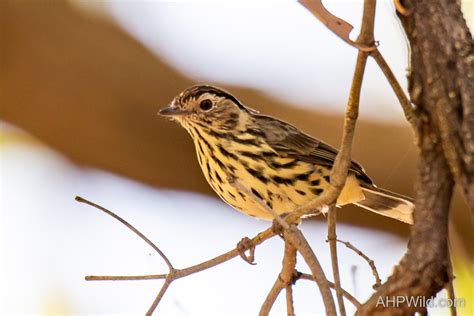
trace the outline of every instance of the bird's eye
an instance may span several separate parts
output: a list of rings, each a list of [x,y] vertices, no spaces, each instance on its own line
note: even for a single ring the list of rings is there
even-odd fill
[[[207,99],[206,99],[202,101],[201,101],[199,106],[201,107],[199,108],[205,111],[209,111],[213,106],[213,104],[211,100]]]

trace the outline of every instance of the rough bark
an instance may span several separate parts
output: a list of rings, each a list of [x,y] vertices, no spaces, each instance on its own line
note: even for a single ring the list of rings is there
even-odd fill
[[[456,1],[448,0],[426,1],[406,1],[405,5],[412,8],[412,13],[406,16],[399,16],[410,42],[412,71],[409,77],[410,92],[413,103],[425,111],[433,122],[436,133],[440,138],[443,154],[453,176],[461,187],[467,204],[474,212],[474,42],[464,19],[459,5]]]
[[[409,88],[411,99],[416,107],[416,114],[419,119],[419,126],[416,126],[418,147],[420,156],[416,185],[414,224],[412,228],[407,252],[388,280],[358,311],[358,315],[377,315],[410,314],[416,311],[425,312],[422,308],[413,306],[379,303],[395,296],[417,296],[429,298],[439,292],[449,280],[448,231],[448,222],[449,208],[455,180],[462,188],[465,199],[472,211],[474,203],[474,142],[473,65],[474,61],[472,37],[462,15],[459,5],[456,1],[444,0],[432,0],[428,1],[405,1],[401,3],[407,10],[407,15],[399,15],[411,45],[411,67],[409,77]]]

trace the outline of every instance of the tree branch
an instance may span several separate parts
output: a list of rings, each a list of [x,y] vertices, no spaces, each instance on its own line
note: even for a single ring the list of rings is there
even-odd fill
[[[314,279],[317,284],[322,296],[326,311],[326,315],[336,315],[336,312],[333,298],[326,278],[323,270],[319,262],[312,249],[309,245],[306,239],[301,232],[296,226],[292,224],[289,229],[283,230],[283,235],[285,242],[289,242],[302,256],[310,269]]]
[[[337,240],[336,227],[336,210],[334,205],[329,208],[327,219],[328,225],[328,239],[331,257],[331,261],[334,280],[336,295],[339,308],[339,312],[341,316],[345,316],[346,314],[340,281],[340,276],[338,262],[337,249],[336,238]]]
[[[169,260],[159,248],[138,230],[122,218],[113,212],[97,204],[87,200],[81,197],[77,196],[76,201],[83,203],[85,203],[98,209],[117,220],[123,224],[137,235],[154,249],[161,256],[168,266],[169,270],[170,271],[166,274],[141,276],[86,276],[86,281],[111,280],[140,280],[165,279],[165,281],[154,301],[147,312],[147,315],[151,315],[154,311],[169,287],[174,280],[208,269],[238,256],[239,256],[242,250],[242,246],[236,248],[228,252],[199,264],[183,269],[175,269]],[[248,249],[252,248],[266,240],[275,236],[275,234],[271,228],[269,228],[251,239],[247,245]]]
[[[357,248],[354,246],[349,242],[336,239],[336,241],[342,243],[348,248],[352,250],[357,254],[367,261],[371,269],[375,279],[375,284],[373,285],[373,289],[376,290],[380,287],[381,283],[381,281],[377,270],[374,261]]]
[[[268,315],[274,303],[281,291],[285,288],[287,296],[287,306],[288,312],[293,305],[292,300],[292,286],[296,264],[296,249],[292,246],[289,243],[285,242],[284,258],[282,264],[282,269],[275,282],[272,288],[268,294],[261,308],[259,315],[264,316]],[[289,311],[287,315],[291,315]]]
[[[162,258],[168,267],[171,272],[174,269],[170,261],[167,257],[158,247],[139,231],[129,223],[113,212],[97,204],[90,201],[79,196],[76,196],[75,199],[78,202],[87,204],[105,213],[120,222],[124,225],[143,240],[155,250]]]
[[[372,56],[384,74],[387,80],[391,86],[401,105],[405,116],[407,120],[411,125],[415,133],[417,133],[417,129],[419,125],[418,118],[414,112],[414,108],[412,104],[404,92],[392,71],[382,55],[378,49],[376,49],[371,52],[371,58]]]
[[[357,308],[362,305],[360,303],[353,295],[341,288],[342,292],[342,295],[348,300]],[[298,279],[313,281],[315,280],[311,274],[301,273],[298,272],[297,275],[298,275]],[[328,282],[329,286],[333,289],[335,289],[335,284],[329,281]]]
[[[291,284],[285,287],[286,293],[287,311],[287,315],[290,316],[295,316],[293,298],[293,292]]]
[[[414,224],[411,229],[407,252],[388,280],[378,290],[358,311],[358,315],[372,315],[382,312],[383,306],[377,306],[377,301],[381,298],[389,296],[416,296],[428,298],[436,294],[450,281],[448,247],[448,223],[449,207],[455,178],[462,188],[465,199],[472,210],[474,199],[474,157],[474,90],[472,78],[473,58],[473,41],[459,7],[459,2],[446,0],[419,1],[405,0],[402,5],[412,9],[407,15],[398,14],[409,40],[411,48],[411,67],[409,79],[409,89],[412,102],[416,105],[416,115],[419,122],[417,143],[420,153],[417,178],[415,185],[415,201]],[[384,308],[383,313],[406,314],[417,312],[426,312],[425,308],[403,305]]]
[[[291,213],[283,219],[260,198],[251,192],[248,188],[238,181],[234,179],[229,179],[229,183],[233,185],[238,189],[243,191],[251,197],[262,209],[266,211],[274,217],[274,222],[273,229],[276,230],[282,229],[281,235],[282,235],[285,241],[285,245],[288,243],[298,251],[303,257],[310,269],[322,295],[327,315],[336,315],[334,301],[327,283],[327,279],[321,266],[311,247],[309,245],[306,239],[299,229],[293,223],[298,222],[300,218],[295,216],[296,212]],[[274,301],[270,301],[271,297],[275,299],[282,289],[278,287],[278,282],[276,282],[270,292],[269,297],[265,302],[265,310],[273,305]]]
[[[356,48],[361,51],[369,52],[376,47],[372,45],[368,46],[363,43],[355,42],[350,39],[350,34],[353,29],[352,25],[330,13],[324,6],[320,0],[297,0],[303,6],[340,38],[350,45]]]

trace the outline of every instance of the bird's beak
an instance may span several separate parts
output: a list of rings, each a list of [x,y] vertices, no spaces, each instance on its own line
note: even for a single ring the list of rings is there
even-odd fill
[[[159,115],[166,116],[172,116],[170,117],[177,116],[181,116],[187,114],[188,112],[183,110],[180,108],[176,106],[174,106],[168,105],[168,106],[162,109],[158,112]]]

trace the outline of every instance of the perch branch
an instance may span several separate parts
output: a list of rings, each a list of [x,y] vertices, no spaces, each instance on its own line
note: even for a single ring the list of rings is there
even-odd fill
[[[296,226],[292,224],[289,229],[285,229],[283,232],[283,237],[285,241],[290,243],[301,254],[307,265],[308,265],[321,293],[326,310],[326,315],[336,315],[336,311],[334,301],[324,272],[314,252],[301,232]]]
[[[327,315],[336,315],[334,301],[327,283],[327,279],[321,266],[318,260],[306,239],[299,229],[292,223],[298,219],[288,215],[284,220],[260,198],[254,194],[246,187],[236,179],[230,179],[229,182],[237,188],[243,191],[252,197],[253,200],[264,210],[273,215],[275,219],[274,224],[280,225],[280,227],[283,231],[281,233],[285,241],[285,245],[288,243],[300,252],[311,271],[318,286],[322,296]],[[278,288],[278,282],[276,282],[270,292],[269,296],[276,299],[282,288]],[[270,308],[273,304],[274,300],[267,299],[264,304],[264,306],[268,302]],[[295,216],[295,211],[290,214]],[[279,228],[273,227],[274,231]]]
[[[216,257],[193,266],[181,269],[175,269],[173,275],[173,280],[179,279],[198,272],[208,269],[232,259],[240,255],[240,251],[236,246],[236,248]],[[97,275],[86,276],[86,280],[91,281],[114,281],[137,280],[148,280],[165,279],[170,274],[158,274],[154,275],[130,276],[95,276]],[[262,232],[261,232],[251,239],[251,245],[256,246],[275,236],[272,228],[269,228]]]
[[[351,163],[351,156],[353,139],[359,110],[360,94],[366,63],[369,52],[375,49],[375,43],[373,34],[376,2],[375,0],[366,0],[364,3],[361,31],[355,43],[359,49],[353,78],[346,110],[342,140],[340,150],[335,160],[330,176],[330,188],[321,196],[307,204],[297,208],[296,213],[299,215],[303,215],[320,208],[323,205],[329,205],[328,228],[328,238],[330,242],[331,260],[336,292],[340,315],[346,315],[341,289],[339,270],[337,258],[336,229],[336,211],[334,207],[334,203],[340,194],[345,184],[349,167]],[[318,13],[326,12],[320,1],[300,1],[303,5],[322,21],[325,22]],[[346,38],[337,32],[340,37],[347,41],[348,35],[352,28],[347,26]],[[361,46],[372,48],[367,50],[360,49]]]
[[[113,212],[97,204],[87,200],[81,197],[77,196],[76,201],[87,204],[103,212],[117,220],[123,224],[137,235],[154,249],[161,256],[168,266],[170,273],[157,275],[139,276],[86,276],[86,281],[101,280],[138,280],[165,279],[165,281],[154,301],[147,312],[147,315],[151,315],[154,311],[169,287],[174,280],[208,269],[231,259],[240,255],[242,248],[237,247],[234,249],[226,253],[204,262],[184,269],[175,269],[170,261],[158,247],[139,231],[129,223]],[[269,228],[251,239],[247,250],[276,235],[271,228]]]
[[[342,140],[340,150],[335,160],[330,177],[330,182],[331,186],[322,195],[310,202],[297,208],[294,213],[298,216],[308,215],[313,211],[320,208],[323,205],[333,205],[343,188],[346,180],[348,170],[351,163],[351,157],[352,145],[358,113],[361,89],[367,58],[369,53],[361,50],[359,50],[358,54],[347,105],[346,109]],[[373,30],[374,26],[375,10],[376,0],[366,0],[364,5],[361,32],[355,42],[371,47],[374,43]]]

